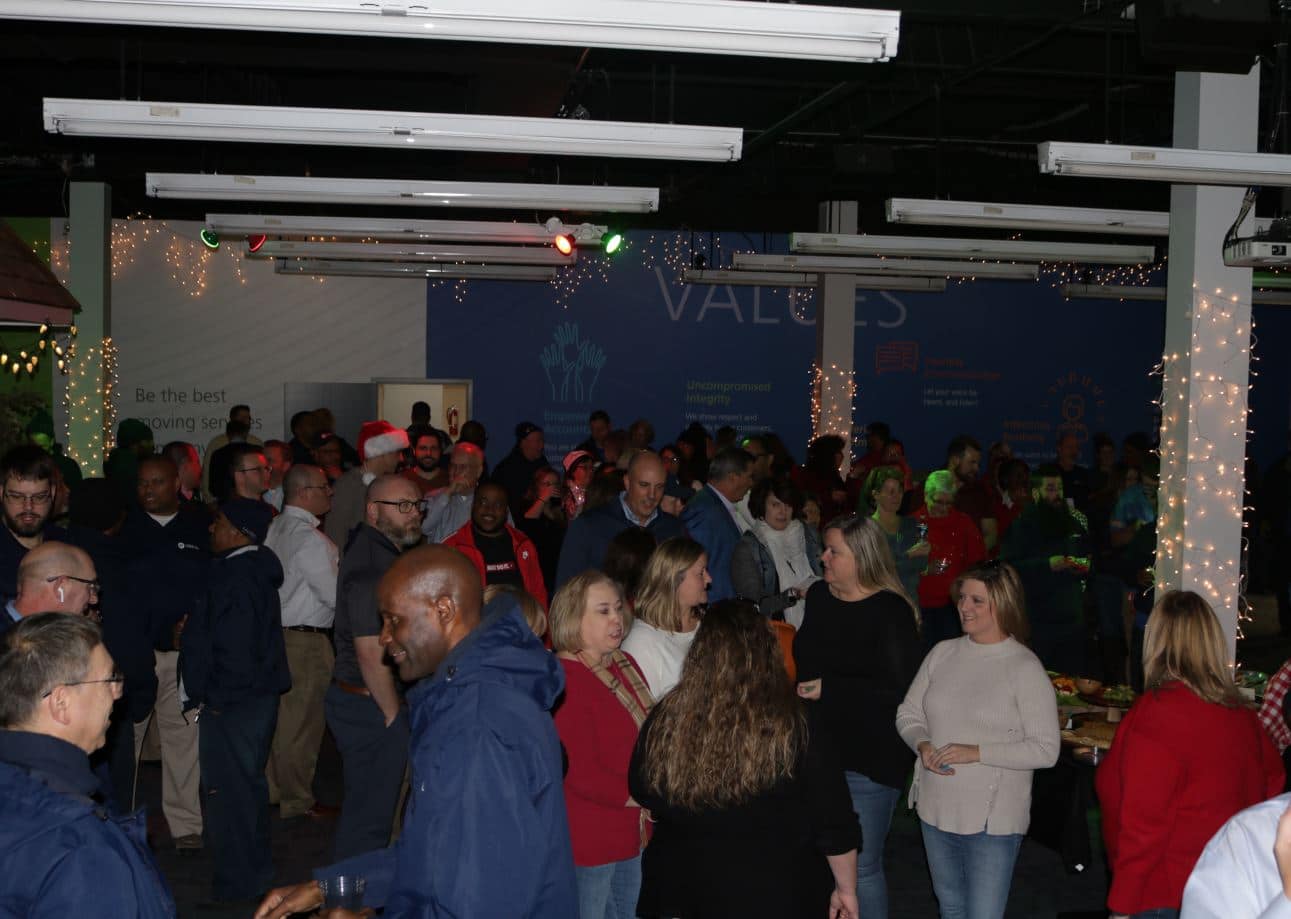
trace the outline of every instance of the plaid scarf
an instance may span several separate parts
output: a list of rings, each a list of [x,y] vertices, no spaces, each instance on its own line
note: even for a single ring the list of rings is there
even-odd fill
[[[632,717],[639,730],[654,703],[654,699],[642,675],[621,650],[615,650],[610,658],[624,678],[619,679],[609,666],[581,649],[576,656],[614,695]]]

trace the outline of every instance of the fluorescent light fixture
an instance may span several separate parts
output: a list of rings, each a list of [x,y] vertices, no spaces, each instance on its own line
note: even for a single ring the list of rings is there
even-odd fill
[[[528,0],[437,0],[433,4],[400,0],[92,0],[6,0],[0,6],[0,18],[130,25],[356,35],[646,50],[850,62],[886,61],[898,52],[900,12],[816,5],[706,0],[568,0],[554,5]]]
[[[201,199],[465,208],[562,210],[602,212],[655,212],[658,208],[658,188],[380,179],[358,179],[210,174],[148,173],[146,177],[147,195],[160,198]]]
[[[226,214],[206,214],[205,225],[225,238],[251,235],[319,237],[356,240],[429,241],[469,242],[550,245],[556,234],[572,235],[580,247],[599,246],[608,227],[587,223],[567,225],[555,217],[543,224],[496,221],[430,220]]]
[[[1096,299],[1150,301],[1165,302],[1168,288],[1161,286],[1103,285],[1075,283],[1061,285],[1060,289],[1064,297],[1075,299]],[[1253,304],[1270,305],[1291,305],[1291,292],[1253,290],[1250,298]]]
[[[1092,232],[1123,235],[1168,236],[1169,212],[1123,210],[984,202],[892,198],[886,202],[887,220],[892,223],[947,226],[964,226],[1009,229],[1046,230],[1072,232]]]
[[[1291,186],[1291,155],[1084,143],[1046,142],[1038,146],[1039,171],[1056,175],[1133,179],[1197,185],[1276,186]]]
[[[683,283],[690,284],[749,286],[792,287],[801,288],[818,286],[821,276],[812,273],[758,271],[741,271],[725,269],[683,269],[681,279]],[[859,275],[855,277],[857,289],[866,289],[939,292],[946,289],[946,279],[926,277],[875,276]]]
[[[315,258],[339,260],[443,263],[505,264],[561,266],[575,262],[576,252],[566,257],[549,246],[540,247],[438,244],[434,246],[410,244],[266,241],[250,258]]]
[[[734,253],[733,266],[738,269],[819,273],[872,274],[888,274],[924,277],[959,277],[1029,279],[1033,280],[1038,277],[1038,267],[1034,264],[1004,264],[984,262],[837,257],[831,256]]]
[[[45,98],[44,123],[47,132],[70,135],[263,143],[308,144],[491,152],[728,162],[740,159],[743,133],[741,128],[607,121],[571,118],[544,118],[133,101]]]
[[[850,235],[811,233],[793,233],[790,239],[790,249],[796,253],[827,255],[848,255],[986,259],[1053,262],[1083,262],[1095,264],[1144,264],[1154,261],[1155,249],[1150,246],[1136,246],[1008,240],[995,240],[869,235]]]
[[[557,277],[557,269],[548,267],[515,265],[453,265],[443,264],[367,262],[325,259],[286,259],[275,262],[275,273],[321,276],[381,277],[428,279],[465,279],[519,281],[551,281]]]

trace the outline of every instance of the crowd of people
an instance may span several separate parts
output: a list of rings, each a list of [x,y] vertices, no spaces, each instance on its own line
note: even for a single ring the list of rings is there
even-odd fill
[[[868,425],[865,452],[849,462],[843,437],[818,436],[798,465],[777,435],[690,426],[662,445],[646,419],[617,431],[603,410],[590,414],[587,439],[553,464],[538,424],[517,424],[512,449],[490,469],[484,425],[469,420],[454,442],[419,402],[406,429],[384,420],[363,423],[351,448],[326,409],[294,415],[291,441],[255,439],[249,406],[234,406],[224,434],[207,445],[153,443],[145,424],[124,420],[102,478],[74,475],[52,444],[35,440],[0,457],[0,826],[0,899],[14,916],[71,916],[91,896],[106,917],[175,915],[136,808],[138,764],[150,728],[160,739],[163,815],[177,851],[212,850],[211,900],[269,919],[317,909],[338,879],[364,879],[363,904],[387,914],[612,919],[744,916],[884,919],[889,911],[883,852],[902,794],[917,813],[935,896],[943,919],[1002,917],[1030,812],[1032,776],[1059,760],[1059,711],[1048,671],[1132,684],[1145,694],[1128,713],[1096,781],[1111,876],[1108,907],[1115,916],[1221,915],[1230,896],[1291,916],[1291,820],[1265,801],[1283,790],[1291,732],[1281,708],[1291,669],[1259,718],[1237,692],[1217,616],[1197,594],[1152,594],[1158,464],[1145,437],[1093,438],[1096,468],[1082,468],[1077,435],[1064,433],[1051,460],[1032,468],[999,445],[956,435],[933,469],[915,471],[887,424]],[[269,808],[286,818],[336,817],[331,861],[308,882],[274,889]],[[313,799],[313,779],[325,730],[334,737],[345,784],[339,810]]]

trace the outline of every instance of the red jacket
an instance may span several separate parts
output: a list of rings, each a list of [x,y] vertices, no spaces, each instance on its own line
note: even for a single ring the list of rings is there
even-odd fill
[[[575,865],[587,868],[636,857],[641,851],[640,808],[624,806],[631,795],[628,789],[629,764],[639,731],[631,715],[610,690],[581,661],[559,658],[566,678],[565,696],[554,712],[556,730],[567,753],[569,763],[563,786]]]
[[[1252,710],[1207,703],[1176,681],[1140,697],[1119,726],[1108,757],[1097,770],[1096,787],[1101,807],[1105,846],[1112,873],[1107,905],[1113,913],[1130,914],[1157,908],[1180,908],[1184,886],[1207,842],[1229,818],[1244,809],[1282,792],[1285,771],[1279,755]]]
[[[536,548],[530,539],[515,527],[504,525],[511,538],[517,566],[523,579],[524,589],[538,601],[545,611],[548,605],[548,598]],[[480,574],[482,583],[487,583],[483,557],[475,542],[472,522],[468,520],[460,529],[444,540],[443,544],[455,548],[469,559],[475,566]]]

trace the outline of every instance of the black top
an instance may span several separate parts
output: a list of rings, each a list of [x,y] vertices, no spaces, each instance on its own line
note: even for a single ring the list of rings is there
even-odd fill
[[[385,535],[365,522],[353,531],[348,547],[342,556],[339,569],[334,628],[335,656],[333,675],[336,679],[356,685],[365,685],[353,641],[358,637],[375,637],[382,631],[376,593],[378,582],[400,554],[398,548]]]
[[[814,728],[826,731],[839,752],[844,767],[891,788],[904,788],[914,756],[895,730],[895,715],[921,663],[921,648],[912,607],[896,594],[883,590],[861,601],[847,602],[835,598],[824,581],[812,585],[806,597],[804,620],[793,642],[798,681],[821,679],[821,698],[808,707]]]
[[[557,566],[566,530],[566,523],[562,520],[555,520],[541,513],[537,518],[527,518],[522,515],[515,518],[516,526],[530,538],[536,548],[544,581],[549,597],[554,596]]]
[[[643,724],[630,764],[629,791],[655,819],[653,838],[643,853],[643,879],[636,915],[682,919],[773,917],[780,919],[822,919],[827,912],[834,881],[825,856],[841,854],[860,847],[860,831],[841,766],[824,736],[811,738],[798,760],[793,774],[749,801],[719,810],[690,811],[673,805],[646,787],[643,757],[646,740],[656,716],[652,713]]]
[[[510,533],[503,527],[493,534],[485,534],[472,524],[475,547],[480,551],[484,565],[485,585],[510,585],[523,589],[524,585],[523,578],[519,570]]]

